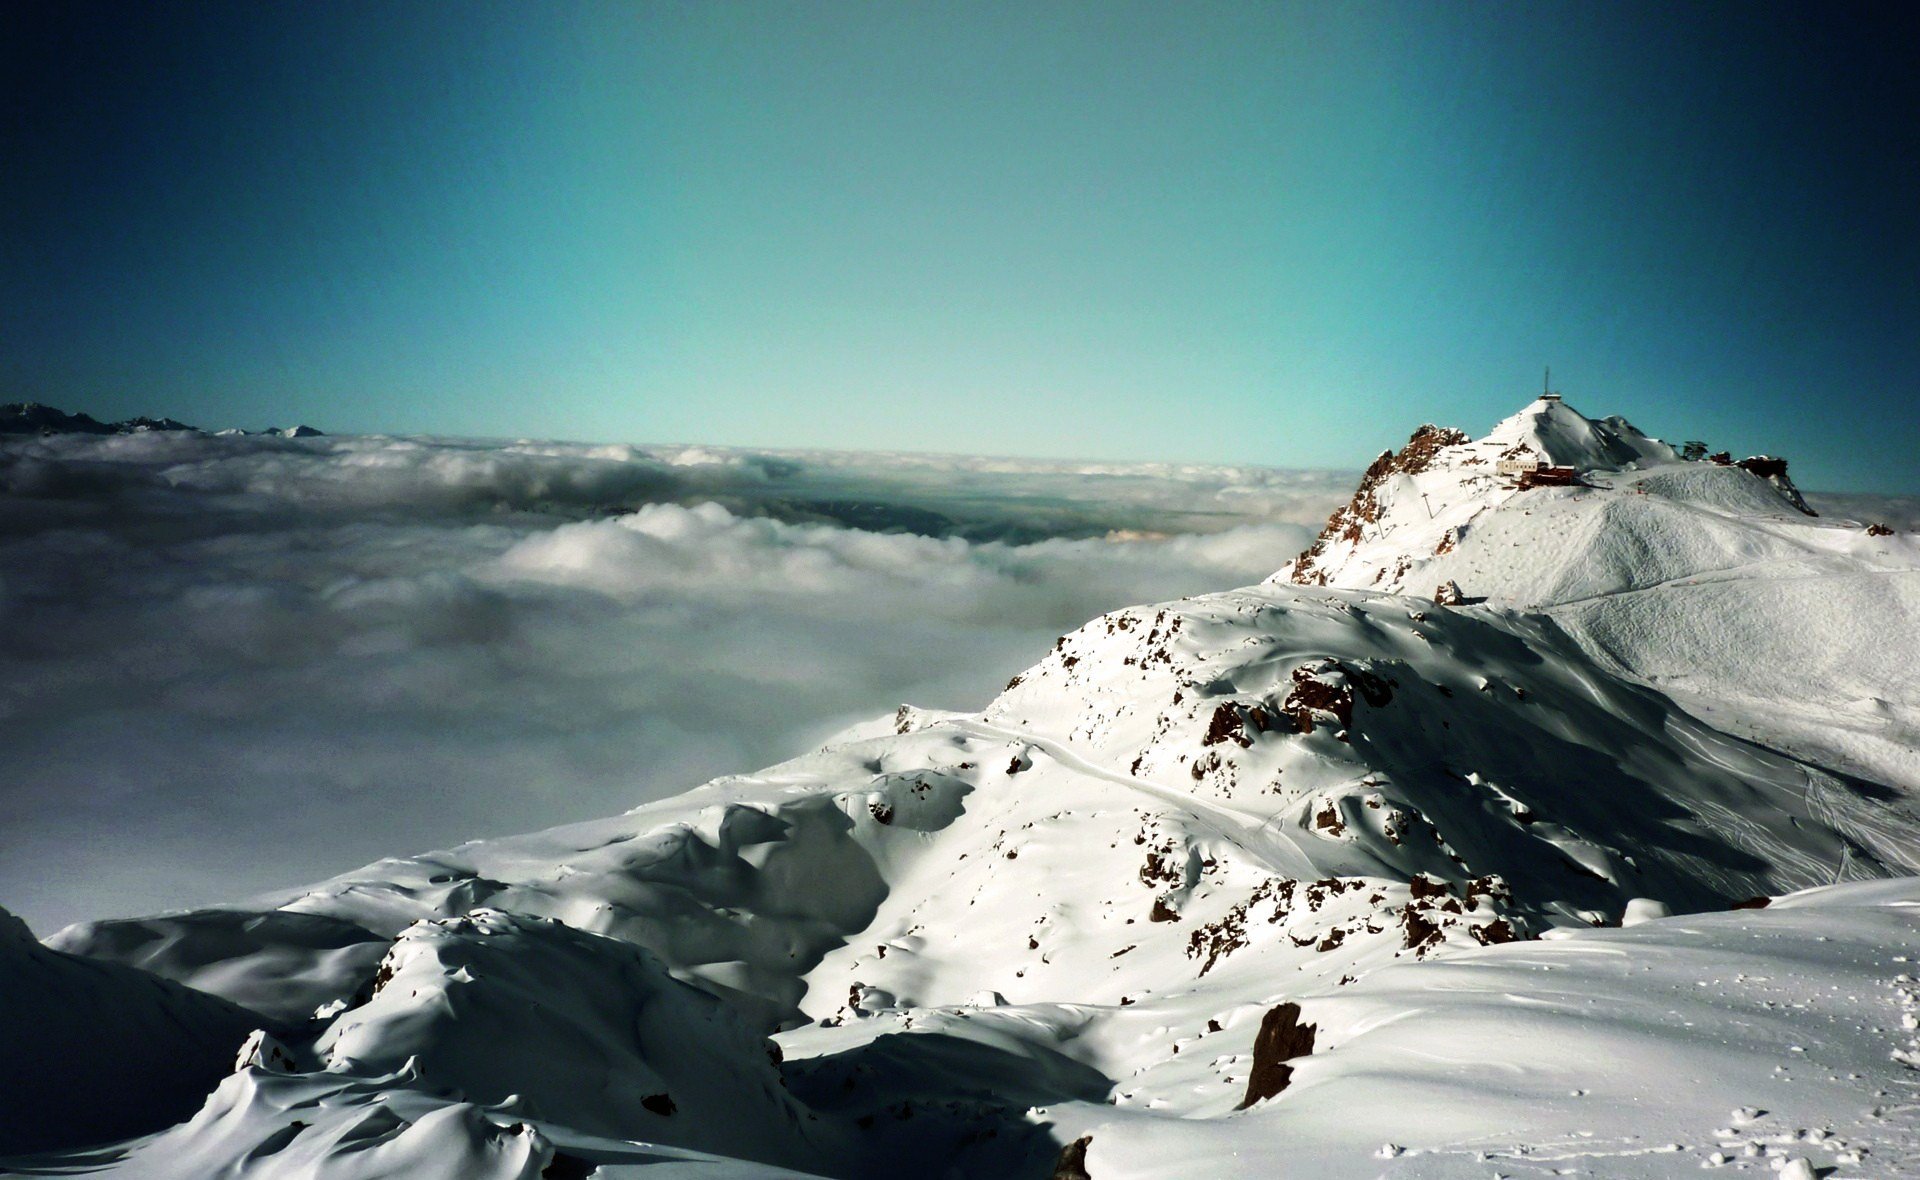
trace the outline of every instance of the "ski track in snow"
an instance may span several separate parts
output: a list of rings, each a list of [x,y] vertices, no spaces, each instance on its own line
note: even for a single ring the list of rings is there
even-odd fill
[[[1270,821],[1197,798],[1190,792],[1185,792],[1101,766],[1072,751],[1062,742],[1026,730],[962,719],[951,723],[954,727],[968,733],[1035,747],[1073,771],[1123,786],[1198,816],[1219,837],[1253,854],[1266,867],[1277,875],[1306,879],[1318,876],[1317,870],[1295,842],[1267,831]]]

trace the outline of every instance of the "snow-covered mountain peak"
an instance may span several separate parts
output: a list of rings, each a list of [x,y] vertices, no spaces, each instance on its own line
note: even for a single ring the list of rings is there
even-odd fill
[[[1522,446],[1552,466],[1570,466],[1580,471],[1611,471],[1652,462],[1672,462],[1680,456],[1668,445],[1646,435],[1621,416],[1588,419],[1556,395],[1544,395],[1498,424],[1479,442],[1505,451]]]
[[[1367,470],[1352,500],[1335,512],[1311,547],[1281,569],[1271,581],[1487,602],[1525,609],[1661,584],[1686,576],[1759,564],[1776,573],[1864,547],[1858,526],[1818,524],[1786,474],[1786,460],[1760,456],[1735,462],[1725,453],[1691,460],[1619,417],[1589,419],[1553,394],[1536,399],[1477,440],[1456,429],[1422,425],[1399,452],[1383,452]]]

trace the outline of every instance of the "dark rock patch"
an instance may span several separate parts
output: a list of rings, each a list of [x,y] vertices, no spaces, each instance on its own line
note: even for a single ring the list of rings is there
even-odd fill
[[[556,1151],[551,1160],[541,1171],[542,1180],[584,1180],[596,1171],[595,1166],[583,1158],[561,1151]]]
[[[1091,1141],[1091,1136],[1084,1136],[1064,1146],[1058,1158],[1049,1180],[1092,1180],[1086,1166],[1086,1154]]]
[[[655,1114],[664,1117],[672,1116],[678,1108],[668,1093],[662,1093],[646,1096],[641,1099],[642,1107]]]
[[[1410,903],[1402,909],[1401,924],[1403,933],[1403,950],[1422,951],[1443,940],[1442,930]]]
[[[1356,543],[1363,538],[1365,526],[1377,522],[1384,509],[1378,500],[1381,487],[1395,474],[1416,474],[1429,468],[1440,451],[1447,447],[1470,441],[1463,431],[1426,424],[1418,428],[1398,454],[1383,451],[1367,469],[1351,501],[1334,512],[1313,544],[1296,558],[1292,582],[1303,585],[1326,585],[1327,574],[1316,567],[1331,545],[1341,542]]]
[[[1289,1001],[1279,1004],[1265,1015],[1255,1041],[1252,1068],[1249,1076],[1247,1092],[1237,1109],[1246,1109],[1255,1103],[1278,1095],[1289,1085],[1294,1069],[1288,1062],[1312,1054],[1317,1028],[1313,1025],[1300,1023],[1301,1010],[1297,1003]]]

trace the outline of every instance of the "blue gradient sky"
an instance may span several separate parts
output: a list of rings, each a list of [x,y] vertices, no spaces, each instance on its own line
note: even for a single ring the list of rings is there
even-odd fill
[[[1898,8],[1749,4],[330,4],[10,5],[0,12],[0,79],[11,114],[0,137],[0,400],[36,399],[109,417],[160,412],[210,426],[308,420],[326,429],[939,450],[1355,466],[1426,419],[1482,429],[1536,391],[1544,363],[1576,407],[1737,450],[1786,452],[1811,486],[1920,492],[1920,101],[1912,68],[1920,43]]]

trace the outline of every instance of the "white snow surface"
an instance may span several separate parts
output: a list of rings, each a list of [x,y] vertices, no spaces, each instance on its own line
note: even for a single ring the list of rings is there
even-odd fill
[[[228,908],[70,927],[31,951],[245,1004],[263,1031],[190,1121],[117,1145],[75,1141],[13,1165],[23,1171],[158,1176],[654,1175],[1035,1176],[1114,1178],[1794,1175],[1899,1176],[1920,1172],[1920,841],[1916,837],[1920,552],[1912,537],[1800,512],[1785,480],[1679,457],[1626,424],[1542,400],[1477,441],[1433,431],[1376,468],[1320,544],[1262,585],[1108,613],[1067,635],[977,715],[905,707],[803,756],[611,817],[404,858]],[[1516,491],[1493,474],[1496,461],[1523,446],[1586,484]],[[6,1015],[16,1025],[63,1002],[46,991]],[[1274,1055],[1280,1027],[1310,1040]],[[1466,604],[1431,601],[1451,581]],[[78,1081],[59,1100],[96,1101]]]

